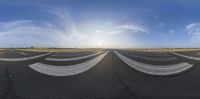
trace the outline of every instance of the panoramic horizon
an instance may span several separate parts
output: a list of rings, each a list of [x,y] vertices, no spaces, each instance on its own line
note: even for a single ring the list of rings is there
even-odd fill
[[[0,0],[0,99],[200,99],[200,12],[200,0]]]
[[[41,0],[28,0],[30,1],[22,0],[17,1],[13,0],[9,0],[5,1],[0,1],[0,48],[20,48],[33,47],[38,48],[42,47],[47,48],[200,48],[200,13],[197,12],[200,10],[200,0],[168,0],[164,1],[154,0],[111,0],[107,1],[97,0],[88,0],[87,2],[82,0]]]

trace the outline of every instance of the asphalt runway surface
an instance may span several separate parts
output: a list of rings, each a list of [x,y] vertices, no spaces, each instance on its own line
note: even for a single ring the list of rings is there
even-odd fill
[[[0,99],[183,99],[200,98],[200,61],[189,58],[181,55],[196,57],[199,57],[200,51],[174,52],[176,53],[164,52],[151,52],[116,50],[105,50],[102,52],[94,52],[94,51],[70,53],[65,52],[59,53],[43,53],[23,51],[15,51],[0,51],[2,55],[0,55]],[[17,58],[32,57],[35,56],[39,56],[35,58],[28,58],[27,60],[5,61],[9,58]],[[49,58],[57,58],[54,60],[45,60]],[[71,58],[71,60],[67,62],[67,58]],[[60,59],[66,60],[61,62]],[[5,59],[1,60],[1,58],[7,58]]]
[[[24,51],[10,50],[3,50],[1,51],[0,52],[0,58],[18,58],[32,56],[42,54],[45,52],[34,52]]]
[[[95,53],[95,51],[83,51],[81,52],[67,52],[69,53],[62,52],[56,53],[53,55],[49,57],[53,58],[67,58],[78,57],[91,54]]]

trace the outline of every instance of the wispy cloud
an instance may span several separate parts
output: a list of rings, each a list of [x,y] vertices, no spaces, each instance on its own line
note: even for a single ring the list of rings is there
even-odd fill
[[[3,44],[7,47],[15,45],[15,46],[20,47],[28,46],[45,47],[77,47],[75,46],[82,47],[96,47],[96,43],[104,41],[109,39],[110,41],[110,35],[115,35],[127,33],[149,33],[148,29],[140,25],[134,24],[133,23],[117,24],[113,25],[112,24],[112,22],[108,22],[108,25],[112,25],[109,29],[105,26],[101,26],[108,29],[97,29],[99,28],[93,29],[96,31],[84,31],[79,29],[75,20],[68,10],[59,8],[53,8],[45,12],[51,16],[55,17],[51,20],[53,21],[39,20],[12,20],[5,22],[0,22],[0,46],[4,45]],[[92,30],[92,28],[88,26],[88,30]],[[109,44],[109,42],[106,43]]]
[[[143,27],[138,25],[130,24],[123,24],[125,25],[120,25],[116,27],[116,30],[118,30],[122,32],[129,32],[136,33],[140,32],[145,33],[149,33],[149,31]]]
[[[14,46],[12,45],[21,46],[28,46],[51,47],[73,47],[71,46],[76,44],[74,44],[81,36],[81,34],[78,35],[80,36],[77,36],[77,31],[75,27],[75,22],[74,22],[69,14],[65,12],[65,13],[60,9],[54,9],[50,11],[50,13],[58,17],[54,19],[52,19],[52,22],[42,21],[43,20],[38,21],[34,20],[11,20],[7,22],[0,22],[0,35],[1,47],[3,42],[7,47],[10,46]],[[61,26],[60,27],[56,26],[57,23]],[[56,23],[52,23],[55,21]],[[79,37],[75,39],[75,37],[77,37]]]
[[[166,42],[172,41],[172,39],[174,36],[174,30],[172,29],[170,30],[169,30],[166,32],[164,32],[160,33],[160,35],[164,41],[168,41]]]
[[[118,25],[114,27],[110,30],[106,31],[102,30],[97,30],[96,33],[104,33],[106,36],[106,34],[111,35],[119,34],[126,33],[149,33],[149,31],[143,27],[138,25],[132,24],[124,24],[122,25]]]
[[[52,44],[54,41],[53,34],[56,33],[57,33],[57,31],[50,27],[45,25],[50,23],[44,22],[42,26],[41,26],[33,21],[31,20],[18,20],[16,21],[2,22],[0,26],[1,30],[0,33],[0,41],[6,45],[8,46],[12,45],[23,46],[27,46],[36,45],[40,44],[37,42],[40,42],[41,46],[44,46],[44,44],[51,46],[54,44]]]
[[[192,24],[188,24],[186,27],[186,31],[187,31],[189,35],[191,35],[193,40],[196,41],[200,41],[200,23],[190,23]]]

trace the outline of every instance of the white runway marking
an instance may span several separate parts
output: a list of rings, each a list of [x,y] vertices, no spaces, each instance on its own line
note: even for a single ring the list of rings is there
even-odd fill
[[[27,54],[23,52],[17,52],[22,55],[27,56]]]
[[[178,56],[185,58],[194,60],[198,60],[199,62],[200,58],[196,57],[189,56],[181,54],[174,52],[169,52],[171,53]]]
[[[100,52],[93,54],[79,57],[71,58],[47,58],[44,60],[53,61],[71,61],[78,60],[91,57],[102,53],[105,51],[101,51],[103,52]]]
[[[178,64],[170,65],[160,66],[156,65],[152,65],[143,63],[130,59],[119,53],[115,51],[113,52],[127,64],[136,70],[137,70],[144,73],[154,75],[167,75],[176,74],[187,70],[192,67],[193,67],[193,65],[188,63],[184,62]]]
[[[170,61],[178,59],[175,57],[168,57],[164,58],[152,57],[142,56],[131,54],[125,53],[127,54],[134,57],[148,60],[155,61]]]
[[[52,53],[46,53],[44,54],[43,54],[35,56],[23,58],[0,58],[0,61],[26,61],[27,60],[39,58],[50,54]]]
[[[56,66],[50,65],[39,63],[40,62],[30,65],[29,66],[29,67],[36,71],[41,73],[44,74],[52,76],[70,76],[79,74],[84,72],[90,69],[96,65],[98,63],[107,55],[108,51],[98,56],[97,57],[90,60],[86,62],[74,65],[62,66]]]

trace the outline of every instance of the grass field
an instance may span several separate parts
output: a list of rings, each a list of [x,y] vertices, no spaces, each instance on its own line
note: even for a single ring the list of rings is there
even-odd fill
[[[176,51],[189,51],[200,50],[200,48],[134,48],[136,49],[132,48],[128,48],[123,50],[136,51],[149,51],[162,52]]]
[[[90,51],[99,51],[104,49],[88,49],[90,48],[86,49],[69,49],[65,48],[67,49],[63,48],[35,48],[31,49],[27,48],[28,49],[16,49],[14,50],[27,51],[31,51],[44,52],[77,52]]]
[[[0,48],[0,50],[12,50],[27,51],[42,52],[75,52],[90,51],[100,51],[105,49],[99,48]],[[131,51],[148,51],[152,52],[150,51],[157,52],[162,52],[177,51],[189,51],[200,50],[200,48],[122,48],[120,49]]]

